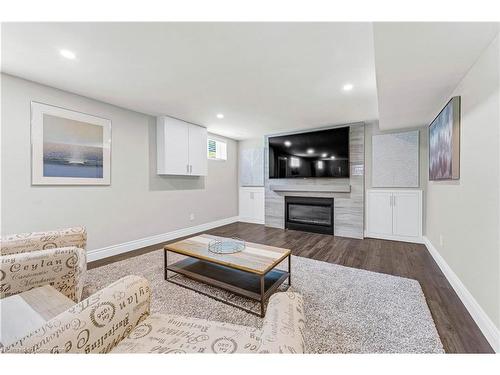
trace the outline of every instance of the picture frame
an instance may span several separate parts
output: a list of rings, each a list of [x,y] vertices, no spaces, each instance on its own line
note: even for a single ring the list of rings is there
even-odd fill
[[[32,163],[32,185],[110,185],[111,181],[111,120],[47,104],[31,101],[31,141]]]
[[[429,154],[429,181],[452,180],[458,180],[460,177],[460,146],[461,96],[456,96],[451,98],[432,122],[429,126],[429,142],[428,146]]]
[[[420,130],[410,130],[410,131],[375,134],[372,137],[372,187],[389,188],[417,188],[420,184]]]

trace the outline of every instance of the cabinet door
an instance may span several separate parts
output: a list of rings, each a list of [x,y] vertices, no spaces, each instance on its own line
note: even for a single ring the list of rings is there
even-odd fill
[[[246,189],[242,188],[240,188],[239,193],[239,215],[241,219],[241,220],[246,222],[251,220],[253,215],[252,198],[251,192]]]
[[[264,224],[264,188],[256,187],[241,187],[239,190],[239,211],[240,221],[253,223],[257,223]]]
[[[189,125],[189,156],[190,174],[198,176],[207,176],[207,132],[206,128],[194,125]]]
[[[189,165],[188,158],[188,128],[184,122],[173,118],[160,118],[158,122],[157,140],[158,144],[158,174],[185,175],[189,174],[188,165]]]
[[[415,237],[421,237],[421,197],[420,192],[414,191],[416,192],[394,192],[393,205],[393,234],[398,236]]]
[[[368,234],[379,235],[392,235],[393,217],[391,202],[392,192],[380,192],[372,191],[368,193],[368,207],[367,230]]]

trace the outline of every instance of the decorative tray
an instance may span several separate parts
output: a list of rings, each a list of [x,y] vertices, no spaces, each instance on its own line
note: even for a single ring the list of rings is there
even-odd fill
[[[218,240],[220,239],[211,240],[208,245],[208,250],[213,253],[222,254],[230,254],[240,252],[245,248],[245,241],[238,238],[227,238],[229,239]]]

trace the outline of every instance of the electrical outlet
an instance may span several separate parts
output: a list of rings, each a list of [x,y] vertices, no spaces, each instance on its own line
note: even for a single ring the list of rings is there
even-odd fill
[[[195,219],[195,214],[193,213],[191,213],[189,217],[191,222],[192,221]]]
[[[444,242],[443,235],[440,235],[439,238],[439,243],[440,247],[443,247]]]

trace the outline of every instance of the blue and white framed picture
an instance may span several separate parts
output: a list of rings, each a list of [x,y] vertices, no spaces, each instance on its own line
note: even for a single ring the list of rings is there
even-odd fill
[[[459,95],[451,99],[432,122],[429,126],[429,180],[458,180],[460,177],[460,109],[461,104]]]
[[[31,136],[32,158],[32,185],[110,185],[111,143],[111,121],[103,118],[54,106],[35,102],[31,102]]]

